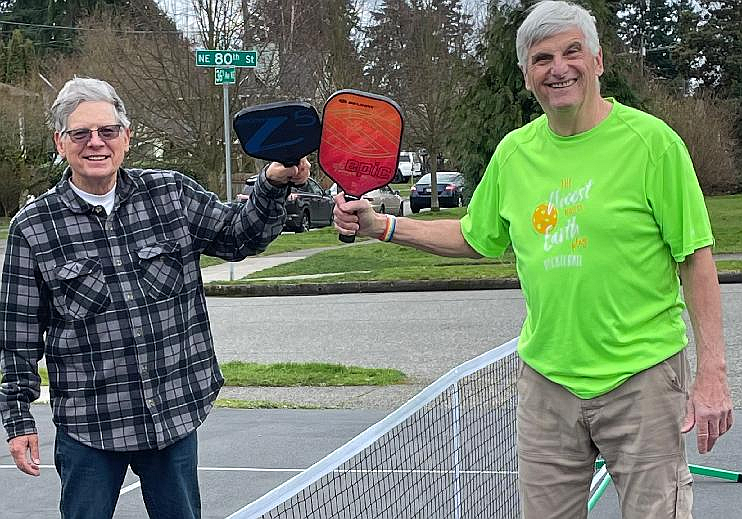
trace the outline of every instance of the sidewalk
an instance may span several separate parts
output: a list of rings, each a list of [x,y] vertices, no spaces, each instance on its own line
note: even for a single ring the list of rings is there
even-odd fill
[[[239,262],[232,263],[233,275],[233,279],[237,280],[252,273],[283,264],[303,259],[316,253],[344,246],[345,245],[324,247],[263,256],[251,256]],[[221,264],[204,268],[201,269],[202,277],[204,283],[230,280],[230,263],[226,262]]]

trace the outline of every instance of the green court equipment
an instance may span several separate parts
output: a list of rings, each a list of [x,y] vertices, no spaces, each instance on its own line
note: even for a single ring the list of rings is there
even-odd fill
[[[611,481],[611,477],[610,474],[606,474],[598,487],[590,498],[588,502],[588,512],[592,510],[595,506],[604,493]]]
[[[690,472],[694,474],[733,481],[738,483],[742,483],[742,473],[697,465],[689,464]]]
[[[739,483],[742,483],[742,473],[738,472],[709,467],[692,464],[688,464],[691,474],[727,480]],[[599,485],[590,498],[588,502],[588,511],[592,510],[602,496],[611,481],[611,475],[606,473]],[[596,471],[602,470],[606,462],[602,459],[595,460],[595,467]]]

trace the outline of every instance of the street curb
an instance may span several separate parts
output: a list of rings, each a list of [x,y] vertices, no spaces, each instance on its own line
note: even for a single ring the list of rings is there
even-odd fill
[[[737,271],[733,272],[726,272],[718,273],[719,284],[735,284],[742,283],[742,271]]]
[[[321,295],[363,293],[411,292],[516,289],[521,288],[518,278],[502,278],[498,279],[453,280],[417,280],[371,281],[320,283],[306,283],[269,285],[247,284],[224,284],[212,283],[204,285],[206,296],[223,297],[255,297]],[[726,272],[718,274],[719,284],[725,284],[742,283],[742,272]]]
[[[362,293],[405,292],[428,291],[465,290],[510,289],[521,288],[517,278],[466,280],[421,280],[369,281],[326,283],[312,283],[269,285],[228,285],[210,284],[204,285],[206,296],[237,297],[284,296]]]

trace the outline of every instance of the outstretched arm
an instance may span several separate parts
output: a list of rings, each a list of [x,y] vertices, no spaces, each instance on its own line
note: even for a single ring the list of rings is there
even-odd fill
[[[412,247],[442,256],[455,257],[480,258],[480,254],[473,249],[463,237],[458,220],[438,220],[426,221],[400,217],[396,221],[392,242],[398,244]],[[335,226],[341,234],[367,236],[374,238],[379,238],[384,234],[389,217],[375,213],[366,199],[346,201],[342,192],[335,199],[336,203],[334,213]]]

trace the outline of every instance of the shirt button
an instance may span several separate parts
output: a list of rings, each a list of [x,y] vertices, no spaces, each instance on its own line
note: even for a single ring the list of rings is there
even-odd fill
[[[110,222],[106,224],[106,230],[110,231],[111,229],[112,231],[112,225]]]
[[[128,301],[132,301],[133,299],[133,294],[130,292],[126,292],[125,297],[126,300]]]
[[[119,258],[118,258],[114,260],[114,265],[117,266],[122,266],[123,262],[123,260]]]
[[[136,338],[137,337],[141,337],[142,335],[142,330],[139,328],[138,328],[134,330]]]
[[[148,398],[147,403],[150,407],[154,407],[155,403],[153,399],[149,399]]]
[[[146,374],[148,370],[147,369],[146,365],[142,365],[141,368],[142,373]]]
[[[103,207],[101,206],[95,206],[94,208],[94,212],[97,214],[101,214],[103,210]]]

